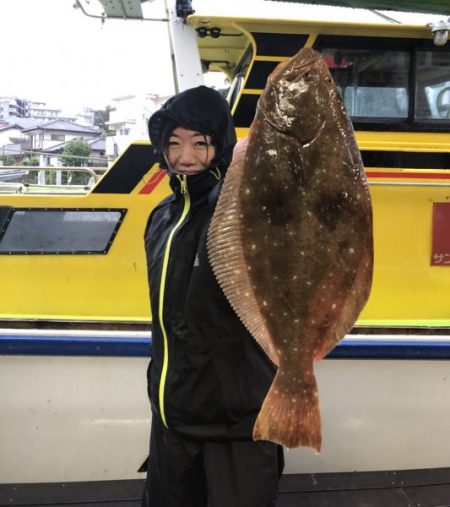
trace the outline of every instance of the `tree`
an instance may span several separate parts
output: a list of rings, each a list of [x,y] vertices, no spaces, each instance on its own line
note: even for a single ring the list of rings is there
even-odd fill
[[[15,159],[9,156],[3,155],[1,157],[0,155],[0,160],[1,164],[0,165],[6,166],[10,166],[15,165]]]
[[[106,124],[109,120],[110,116],[110,112],[116,110],[109,105],[103,110],[94,110],[94,125],[99,127],[101,131],[103,136],[110,136],[114,133],[108,128],[110,127]]]
[[[35,156],[30,156],[32,157],[27,158],[22,161],[22,165],[25,166],[39,166],[39,158]]]
[[[61,159],[63,166],[69,166],[76,167],[83,166],[87,165],[88,158],[91,152],[91,146],[82,138],[77,139],[73,139],[67,143],[61,156]]]

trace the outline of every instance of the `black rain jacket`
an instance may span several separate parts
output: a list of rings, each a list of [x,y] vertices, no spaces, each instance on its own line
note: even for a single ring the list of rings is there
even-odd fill
[[[222,441],[251,438],[254,423],[275,372],[275,367],[243,325],[225,297],[212,271],[208,258],[206,244],[208,228],[235,141],[234,132],[230,135],[231,118],[226,101],[216,103],[213,110],[217,115],[207,121],[212,112],[197,111],[202,124],[192,123],[193,95],[204,97],[206,87],[200,87],[171,98],[169,113],[178,118],[174,124],[212,134],[218,148],[215,167],[202,173],[186,177],[171,175],[170,182],[173,194],[158,205],[150,215],[145,234],[145,242],[152,314],[152,358],[148,371],[148,388],[154,417],[158,417],[172,431],[191,438]],[[158,148],[157,137],[165,126],[165,121],[160,121],[159,130],[152,130],[152,118],[149,125],[151,139]],[[182,118],[185,107],[191,116]]]

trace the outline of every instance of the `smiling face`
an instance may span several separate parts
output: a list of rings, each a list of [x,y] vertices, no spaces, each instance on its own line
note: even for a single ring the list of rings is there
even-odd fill
[[[216,152],[215,148],[212,142],[211,136],[195,131],[186,129],[181,127],[174,129],[169,138],[167,147],[165,151],[165,158],[171,171],[176,174],[187,175],[191,175],[199,173],[210,167],[210,165],[215,156]]]

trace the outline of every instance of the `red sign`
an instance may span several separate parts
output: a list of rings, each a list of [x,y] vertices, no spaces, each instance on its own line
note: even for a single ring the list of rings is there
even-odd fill
[[[432,240],[432,244],[431,265],[436,266],[450,266],[450,203],[433,203],[433,217]]]

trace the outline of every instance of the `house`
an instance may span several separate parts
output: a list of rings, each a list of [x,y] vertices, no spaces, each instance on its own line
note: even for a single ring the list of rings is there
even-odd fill
[[[0,148],[4,146],[13,142],[18,139],[28,139],[28,137],[22,134],[22,127],[16,124],[4,124],[0,126]]]
[[[83,166],[94,167],[107,167],[106,146],[105,137],[99,136],[93,139],[89,139],[81,138],[84,140],[90,145],[91,149],[90,155],[87,161],[81,165]],[[71,141],[70,140],[58,144],[45,150],[45,159],[46,161],[45,166],[53,166],[58,167],[62,165],[60,161],[60,156],[63,152],[66,146]]]
[[[0,156],[7,156],[14,159],[15,163],[19,163],[23,160],[26,150],[30,148],[28,136],[23,134],[23,130],[21,126],[17,124],[8,125],[3,122],[0,126]]]
[[[67,143],[72,140],[82,138],[88,142],[98,140],[101,136],[100,130],[96,127],[83,126],[71,121],[63,119],[57,119],[52,121],[40,124],[23,130],[23,133],[29,136],[31,141],[31,150],[35,155],[39,157],[39,166],[57,166],[61,165],[59,157]]]
[[[147,93],[142,95],[127,95],[113,99],[113,109],[110,111],[108,125],[113,135],[106,138],[106,152],[110,160],[114,160],[117,156],[125,150],[130,143],[136,140],[148,140],[148,131],[147,122],[152,113],[161,107],[161,105],[171,96],[161,96],[154,94]]]

